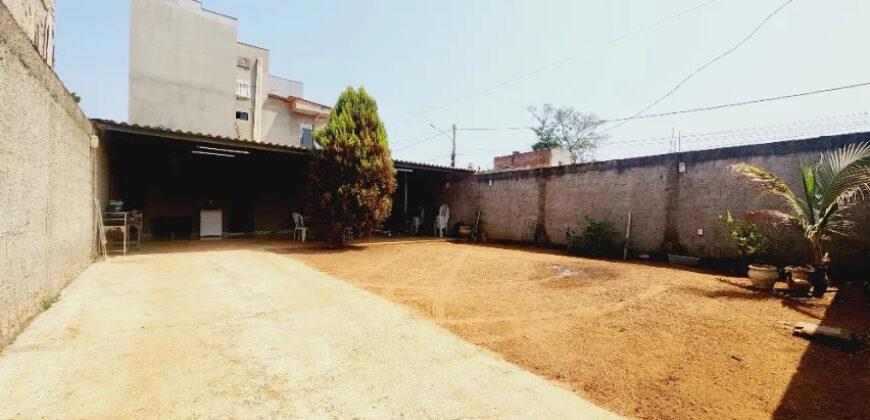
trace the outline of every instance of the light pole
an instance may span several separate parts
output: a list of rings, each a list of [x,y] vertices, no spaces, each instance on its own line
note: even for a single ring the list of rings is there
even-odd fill
[[[451,167],[455,167],[456,155],[456,137],[457,127],[454,123],[452,126],[452,137],[447,135],[446,131],[440,129],[433,124],[431,122],[429,126],[438,131],[439,133],[449,137],[452,141],[451,162]]]

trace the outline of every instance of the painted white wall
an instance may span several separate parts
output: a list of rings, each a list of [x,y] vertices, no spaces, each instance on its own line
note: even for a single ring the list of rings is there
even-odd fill
[[[293,97],[303,98],[303,83],[298,81],[283,78],[271,75],[269,75],[269,81],[270,85],[269,89],[269,93],[284,97],[295,96]]]
[[[235,95],[237,52],[237,21],[233,18],[202,9],[201,3],[193,0],[131,0],[129,121],[137,124],[200,132],[231,137],[236,137],[234,122],[236,102]]]
[[[247,121],[235,119],[236,137],[248,140],[254,139],[253,132],[254,119],[257,118],[256,105],[256,95],[258,91],[262,95],[268,95],[269,88],[267,80],[264,86],[257,86],[256,79],[256,67],[257,59],[261,59],[261,63],[266,73],[269,66],[269,62],[270,54],[269,50],[247,44],[236,43],[236,83],[242,80],[246,81],[250,87],[250,97],[247,99],[241,99],[237,95],[235,105],[235,111],[248,112],[249,118]],[[248,68],[242,67],[239,62],[240,59],[246,59],[249,64]]]
[[[298,146],[301,144],[302,128],[303,124],[312,126],[316,129],[324,124],[315,125],[315,117],[293,112],[287,107],[287,102],[282,100],[270,97],[266,101],[263,112],[263,131],[264,141],[281,144]]]

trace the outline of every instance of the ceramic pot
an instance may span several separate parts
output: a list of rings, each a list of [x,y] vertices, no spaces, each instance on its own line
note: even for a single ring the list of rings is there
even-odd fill
[[[812,287],[812,284],[809,280],[809,275],[815,271],[812,267],[786,267],[785,270],[791,273],[791,281],[788,282],[788,287],[790,291],[803,292],[809,292]]]
[[[749,265],[748,276],[753,286],[758,289],[765,290],[772,290],[775,284],[779,280],[779,275],[777,267],[768,265],[755,264]]]

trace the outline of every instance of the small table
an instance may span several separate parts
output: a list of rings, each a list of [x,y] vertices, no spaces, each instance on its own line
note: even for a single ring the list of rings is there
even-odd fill
[[[135,242],[136,250],[141,250],[141,242],[143,219],[142,212],[138,211],[130,211],[128,212],[106,212],[103,216],[103,228],[104,234],[113,231],[119,231],[122,235],[122,253],[126,256],[131,231],[136,230]]]

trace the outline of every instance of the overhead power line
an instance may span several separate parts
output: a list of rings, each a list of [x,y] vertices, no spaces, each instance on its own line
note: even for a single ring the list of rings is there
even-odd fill
[[[762,20],[750,33],[734,46],[704,64],[690,73],[678,83],[669,91],[642,109],[632,117],[624,120],[608,130],[611,131],[638,117],[673,94],[688,81],[696,75],[715,63],[729,55],[738,49],[746,43],[758,33],[762,27],[788,5],[794,0],[787,0]]]
[[[818,90],[808,91],[779,96],[762,98],[724,104],[658,113],[607,119],[602,120],[603,123],[612,122],[625,121],[635,119],[642,119],[653,118],[700,112],[743,106],[813,95],[850,89],[870,86],[870,82],[859,83]],[[487,127],[465,128],[457,128],[461,131],[498,131],[517,130],[532,129],[531,125],[521,127]]]
[[[524,79],[585,55],[596,51],[655,28],[685,15],[693,12],[718,1],[719,0],[707,0],[693,7],[681,11],[653,23],[611,39],[603,43],[582,51],[576,54],[559,59],[512,78],[493,85],[486,88],[475,93],[477,95],[485,94],[505,86]],[[418,116],[426,114],[450,107],[473,96],[474,94],[458,98],[452,101],[433,108],[427,109],[404,118],[401,122],[405,122]]]
[[[857,120],[866,120],[870,119],[870,113],[866,112],[832,116],[808,120],[794,121],[780,124],[714,131],[691,134],[685,134],[681,136],[684,139],[689,139],[701,137],[724,136],[759,133],[778,132],[785,130],[797,129],[815,126],[835,126],[838,124],[850,122]],[[669,136],[665,137],[647,138],[625,140],[607,141],[602,142],[600,146],[605,146],[625,144],[635,144],[665,141],[670,141],[674,137]]]
[[[681,144],[695,150],[702,148],[712,148],[765,143],[765,142],[812,138],[825,135],[836,135],[866,131],[870,131],[870,112],[830,116],[807,120],[789,122],[771,125],[686,134],[681,135]],[[641,146],[664,144],[675,139],[670,136],[665,137],[646,138],[601,142],[599,150],[634,148]],[[465,149],[458,155],[481,156],[487,154],[509,153],[507,149],[489,148]],[[481,150],[486,153],[473,153]]]
[[[681,136],[681,144],[710,148],[730,146],[741,144],[750,144],[806,138],[811,138],[815,136],[840,134],[870,130],[870,113],[864,113],[829,117],[813,120],[801,121],[775,125],[689,134]],[[602,143],[600,148],[622,148],[656,144],[673,141],[674,137],[660,137],[656,138],[638,139]]]
[[[637,116],[605,120],[605,122],[627,121],[633,119],[642,119],[676,115],[690,113],[714,110],[725,108],[742,106],[747,105],[793,98],[837,91],[861,87],[870,86],[870,82],[860,83],[819,90],[803,92],[781,96],[765,98],[719,105],[713,106],[696,108],[684,110],[659,113],[655,114],[648,114]]]
[[[423,143],[434,139],[440,136],[442,134],[438,133],[435,133],[437,134],[431,136],[407,145],[401,147],[391,151],[394,153]]]

